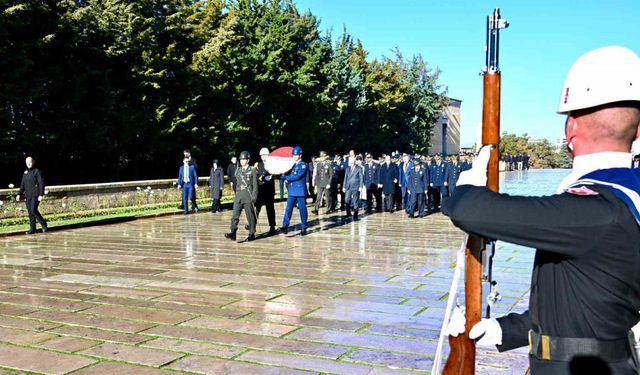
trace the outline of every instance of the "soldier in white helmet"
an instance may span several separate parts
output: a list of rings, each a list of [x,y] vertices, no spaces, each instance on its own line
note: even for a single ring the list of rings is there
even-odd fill
[[[500,352],[529,345],[531,374],[535,375],[576,374],[635,374],[637,369],[628,340],[629,331],[640,319],[640,171],[631,168],[631,144],[640,137],[640,59],[634,51],[621,47],[613,46],[593,50],[580,57],[571,68],[561,93],[558,113],[566,115],[565,133],[573,163],[573,171],[561,184],[556,195],[545,197],[517,197],[492,192],[485,187],[489,148],[484,147],[472,169],[461,174],[454,193],[442,209],[454,224],[467,232],[537,249],[534,262],[529,309],[521,314],[512,314],[496,319],[483,319],[471,329],[469,336],[480,345],[496,346]]]

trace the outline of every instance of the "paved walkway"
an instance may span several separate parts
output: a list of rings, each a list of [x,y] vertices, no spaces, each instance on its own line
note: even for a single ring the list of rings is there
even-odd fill
[[[203,213],[187,216],[173,216],[104,226],[0,239],[0,374],[26,371],[56,374],[153,374],[186,373],[237,374],[371,374],[424,373],[430,371],[453,270],[453,261],[463,236],[442,214],[411,220],[400,213],[372,215],[354,223],[336,216],[312,216],[310,235],[299,237],[296,231],[247,243],[234,243],[221,236],[228,229],[230,211],[219,214]],[[513,246],[501,246],[495,270],[504,296],[497,313],[526,307],[532,253]],[[525,352],[505,355],[482,351],[479,360],[479,374],[522,374],[527,365]],[[264,215],[260,218],[259,233],[268,229]],[[275,208],[281,214],[284,206]]]

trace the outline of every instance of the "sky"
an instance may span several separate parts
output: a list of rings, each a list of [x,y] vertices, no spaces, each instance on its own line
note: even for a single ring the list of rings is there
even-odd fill
[[[564,117],[556,113],[561,90],[566,74],[574,61],[582,54],[592,49],[608,45],[622,45],[640,54],[640,0],[507,0],[497,1],[475,0],[439,1],[431,0],[295,0],[300,11],[309,10],[320,19],[320,30],[331,30],[335,39],[345,27],[349,34],[361,40],[371,59],[386,56],[393,57],[393,49],[398,47],[405,57],[421,54],[433,69],[442,70],[439,81],[450,97],[462,100],[461,128],[461,146],[470,146],[474,143],[482,120],[482,78],[479,74],[485,62],[486,17],[496,8],[500,8],[502,17],[510,23],[509,28],[500,31],[500,67],[502,78],[501,131],[546,138],[552,141],[564,137]]]

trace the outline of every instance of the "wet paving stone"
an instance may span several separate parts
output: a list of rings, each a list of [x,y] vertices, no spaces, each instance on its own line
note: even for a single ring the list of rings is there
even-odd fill
[[[191,356],[180,360],[168,366],[170,368],[184,371],[188,371],[203,374],[228,375],[242,374],[251,375],[300,375],[313,374],[313,372],[291,369],[268,366],[259,365],[248,363],[213,358],[209,357]]]
[[[457,251],[464,235],[439,213],[420,220],[408,220],[402,213],[364,216],[359,222],[345,221],[338,214],[315,217],[308,236],[278,235],[245,244],[225,240],[221,234],[228,230],[230,211],[217,214],[181,215],[30,236],[0,237],[0,259],[7,259],[0,267],[0,342],[0,351],[9,346],[17,358],[0,355],[0,367],[46,373],[105,374],[160,374],[181,373],[224,374],[415,374],[429,372],[441,324]],[[503,255],[496,257],[496,273],[504,274],[503,303],[495,308],[498,313],[527,309],[532,251],[502,244]],[[525,372],[526,352],[506,355],[491,352],[479,352],[479,368]],[[18,356],[35,358],[43,353],[50,355],[56,368],[21,360]],[[268,229],[266,218],[260,218],[258,233]],[[282,214],[283,204],[277,204],[276,213]]]
[[[79,356],[50,352],[34,349],[14,346],[0,343],[0,366],[21,370],[47,374],[64,374],[84,367],[96,362],[95,360]]]
[[[105,343],[98,346],[92,347],[78,353],[87,355],[115,360],[141,364],[157,367],[166,364],[184,356],[183,354],[154,349],[129,346],[121,344]]]
[[[72,374],[77,375],[102,375],[106,374],[129,375],[176,375],[179,373],[174,371],[133,365],[129,364],[108,362],[102,362],[86,368],[84,368]]]

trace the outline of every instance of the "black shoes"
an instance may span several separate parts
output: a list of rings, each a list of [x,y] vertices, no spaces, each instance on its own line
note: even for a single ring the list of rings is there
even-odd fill
[[[303,227],[300,233],[300,236],[305,236],[307,233],[307,228],[305,227],[304,229]]]
[[[286,234],[284,235],[288,234],[288,227],[283,226],[283,227],[280,228],[281,233]]]
[[[32,229],[28,231],[24,234],[31,235],[36,233],[35,229]]]
[[[229,232],[224,234],[225,238],[226,238],[230,240],[236,240],[236,232]]]
[[[250,242],[256,239],[255,234],[252,233],[251,235],[250,233],[246,239],[246,242]]]
[[[315,210],[315,209],[311,211],[313,214],[318,215],[319,211],[318,213],[318,210]]]
[[[278,230],[274,227],[270,227],[270,229],[268,233],[269,236],[272,236],[278,234]]]

